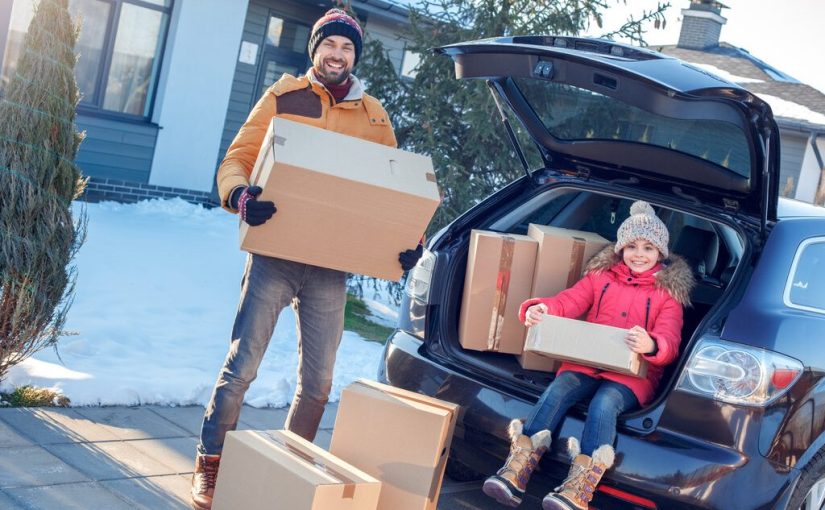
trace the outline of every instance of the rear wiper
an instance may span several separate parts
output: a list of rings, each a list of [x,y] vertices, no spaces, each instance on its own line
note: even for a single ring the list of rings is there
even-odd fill
[[[491,91],[495,103],[500,113],[502,122],[504,125],[511,143],[523,167],[528,178],[532,177],[531,176],[530,168],[523,151],[516,137],[505,111],[499,95],[500,91],[496,83],[491,80],[487,80],[486,82]]]

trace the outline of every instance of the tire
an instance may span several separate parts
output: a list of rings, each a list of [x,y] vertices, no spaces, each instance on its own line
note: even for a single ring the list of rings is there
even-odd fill
[[[825,450],[820,450],[803,469],[799,480],[790,498],[787,510],[819,510],[825,507],[825,473]]]

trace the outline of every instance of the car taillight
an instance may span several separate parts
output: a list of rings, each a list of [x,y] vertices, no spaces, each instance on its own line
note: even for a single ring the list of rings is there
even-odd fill
[[[772,351],[726,341],[716,338],[703,338],[695,347],[679,379],[676,389],[709,397],[724,402],[753,406],[764,406],[782,396],[802,374],[803,365],[797,360]]]
[[[429,300],[430,284],[432,275],[432,271],[435,263],[435,254],[425,248],[421,257],[417,263],[410,271],[407,277],[405,291],[408,296],[421,304],[427,304]]]

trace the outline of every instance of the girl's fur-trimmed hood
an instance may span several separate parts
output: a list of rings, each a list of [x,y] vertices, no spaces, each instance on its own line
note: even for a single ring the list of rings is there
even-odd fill
[[[663,262],[663,268],[655,274],[656,288],[667,291],[681,305],[686,306],[690,304],[690,295],[695,283],[692,270],[683,258],[671,253],[668,259]],[[585,269],[585,273],[607,271],[616,264],[622,262],[622,255],[614,253],[614,244],[610,244],[594,256],[588,263]]]

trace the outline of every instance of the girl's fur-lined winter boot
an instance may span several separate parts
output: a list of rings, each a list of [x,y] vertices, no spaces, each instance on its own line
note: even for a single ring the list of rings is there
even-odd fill
[[[568,448],[573,461],[567,477],[562,484],[544,498],[542,504],[543,510],[587,510],[596,488],[606,470],[614,464],[615,453],[611,445],[603,445],[596,449],[591,457],[580,453],[579,441],[572,437],[568,442]]]
[[[513,420],[508,427],[508,432],[511,442],[510,452],[504,466],[494,475],[486,479],[483,485],[483,492],[500,503],[512,507],[516,507],[520,504],[525,493],[526,486],[540,459],[550,446],[551,440],[551,433],[547,430],[540,431],[529,437],[523,434],[523,423],[519,420]]]

